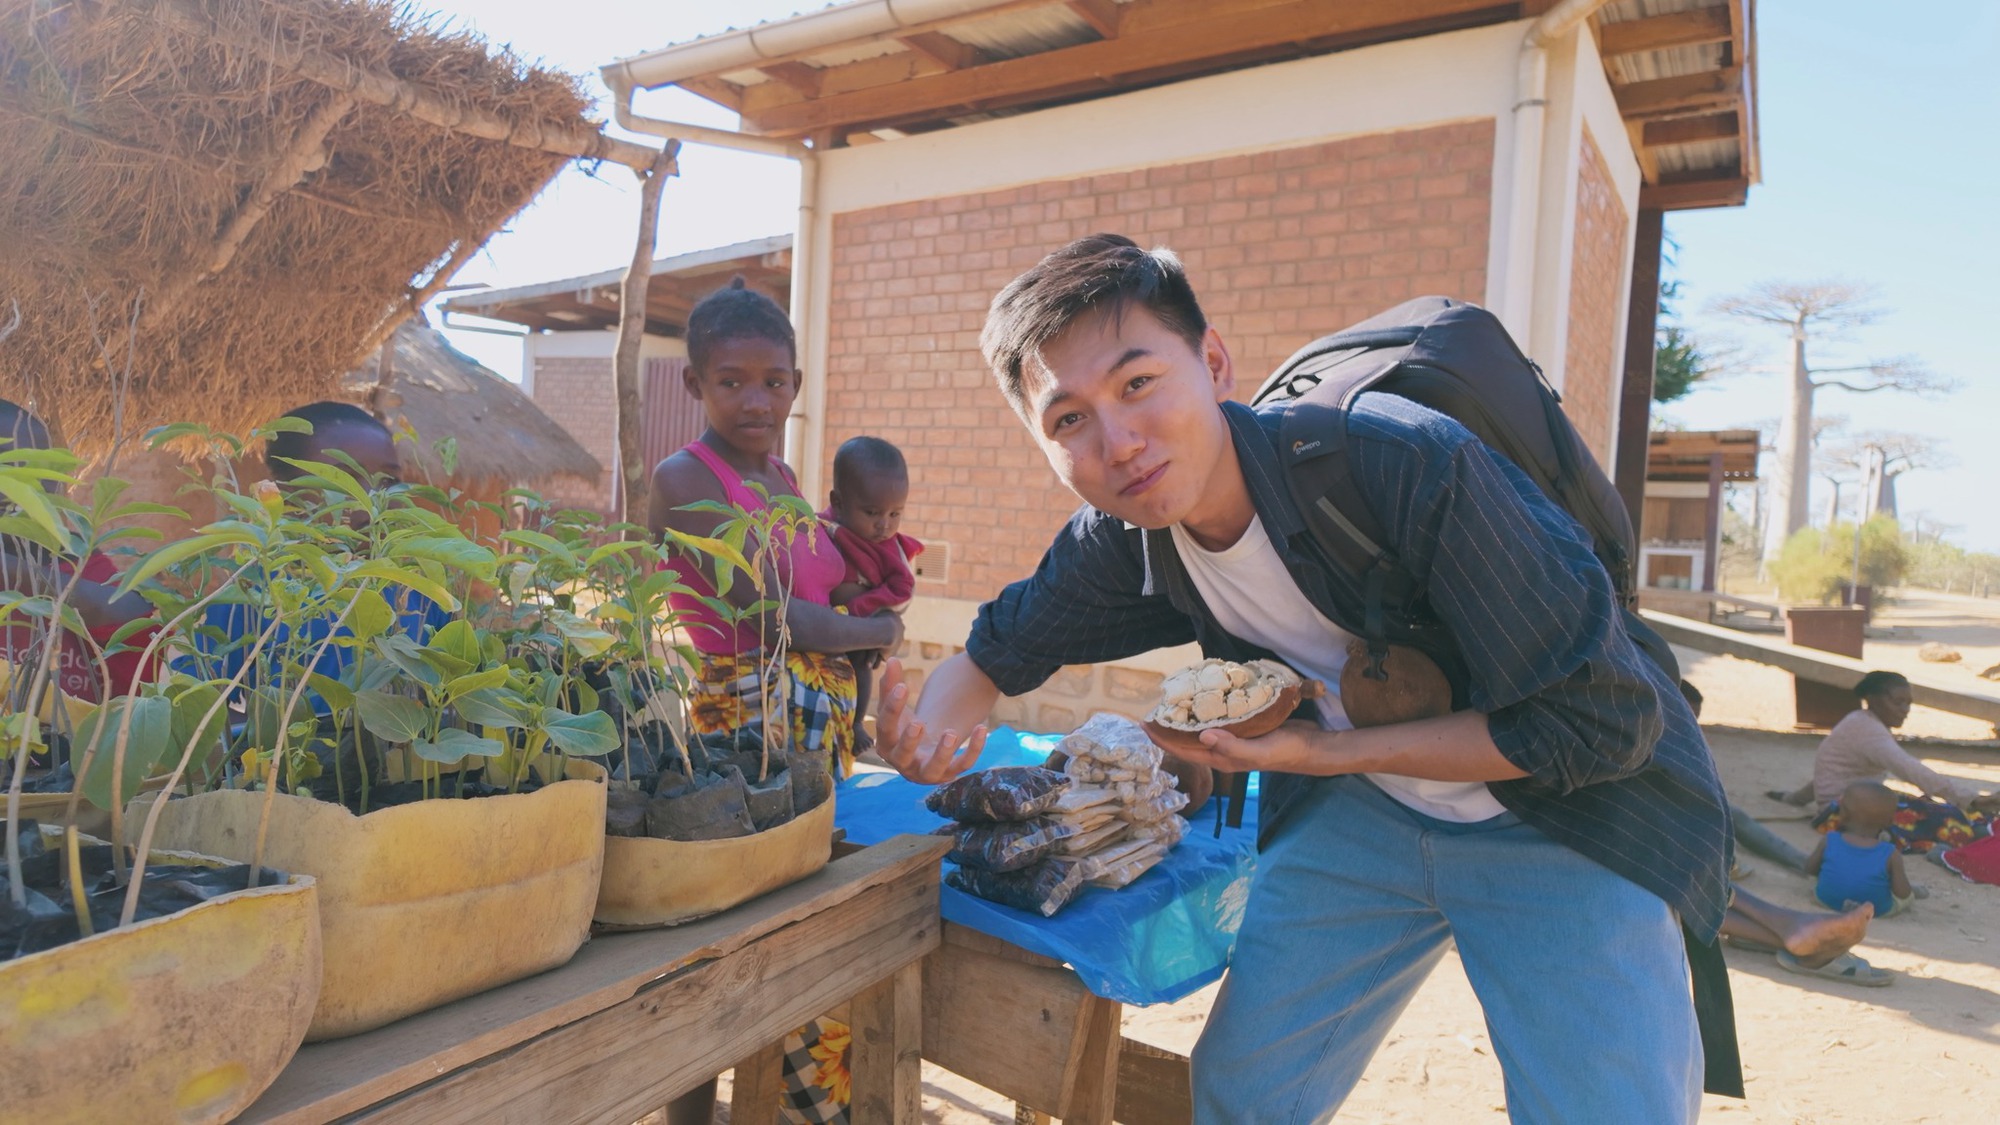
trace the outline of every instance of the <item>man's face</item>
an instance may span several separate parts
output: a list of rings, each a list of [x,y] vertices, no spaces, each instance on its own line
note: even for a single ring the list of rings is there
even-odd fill
[[[1060,480],[1088,504],[1135,525],[1157,530],[1188,519],[1214,504],[1217,490],[1210,488],[1218,467],[1233,460],[1227,421],[1218,406],[1233,391],[1233,368],[1219,334],[1211,327],[1197,350],[1142,307],[1132,306],[1116,317],[1100,313],[1079,320],[1042,351],[1024,374],[1021,412]]]

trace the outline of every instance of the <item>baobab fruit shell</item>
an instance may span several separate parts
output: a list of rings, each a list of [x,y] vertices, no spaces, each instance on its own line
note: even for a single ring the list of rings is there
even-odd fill
[[[1348,720],[1358,729],[1447,715],[1451,712],[1452,690],[1439,666],[1423,653],[1407,646],[1391,645],[1384,663],[1385,680],[1372,679],[1367,676],[1368,656],[1366,641],[1358,638],[1349,643],[1347,661],[1340,680],[1340,700]]]
[[[1261,660],[1239,665],[1232,662],[1210,659],[1170,675],[1163,683],[1163,699],[1143,723],[1148,735],[1163,748],[1172,752],[1200,755],[1205,749],[1199,735],[1204,731],[1218,728],[1242,738],[1256,738],[1277,728],[1290,717],[1301,701],[1315,697],[1322,688],[1318,681],[1304,679],[1291,669],[1275,661]],[[1197,676],[1209,669],[1221,669],[1224,675],[1240,678],[1239,673],[1247,671],[1252,681],[1236,688],[1266,688],[1269,696],[1257,709],[1236,719],[1217,718],[1204,721],[1175,718],[1185,712],[1183,695],[1176,691],[1176,682],[1184,682],[1184,677]]]

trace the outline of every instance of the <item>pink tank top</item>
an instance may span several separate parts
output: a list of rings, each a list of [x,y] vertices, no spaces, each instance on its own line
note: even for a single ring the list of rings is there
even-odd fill
[[[760,647],[759,631],[747,622],[733,628],[697,597],[714,597],[714,585],[699,569],[676,561],[666,564],[693,593],[669,595],[669,604],[676,612],[695,650],[712,655],[737,655],[753,652]],[[793,598],[821,605],[829,605],[831,592],[845,577],[846,563],[825,526],[816,524],[809,543],[802,544],[797,536],[776,555],[776,569],[791,582]],[[743,482],[738,473],[698,439],[683,447],[710,469],[722,485],[726,502],[749,511],[761,511],[767,506],[762,496]],[[792,495],[800,495],[795,477],[783,462],[773,456],[770,460],[790,486]]]

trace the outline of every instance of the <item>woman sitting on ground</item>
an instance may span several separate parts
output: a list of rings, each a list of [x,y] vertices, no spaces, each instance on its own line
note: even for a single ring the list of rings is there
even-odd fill
[[[2000,795],[1989,794],[1936,772],[1902,748],[1891,731],[1906,721],[1914,699],[1910,682],[1901,673],[1871,670],[1853,688],[1861,705],[1837,723],[1816,751],[1812,786],[1813,798],[1822,810],[1813,825],[1824,832],[1838,829],[1840,796],[1850,784],[1881,781],[1890,775],[1918,789],[1922,796],[1901,798],[1888,833],[1904,853],[1928,853],[1934,846],[1955,847],[1990,834],[1993,814],[2000,811]]]

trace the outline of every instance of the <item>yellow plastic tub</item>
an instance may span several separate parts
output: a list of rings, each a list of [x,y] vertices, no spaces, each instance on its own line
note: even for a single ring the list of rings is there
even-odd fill
[[[565,780],[530,793],[464,800],[438,799],[383,809],[359,817],[337,804],[283,794],[275,797],[264,862],[279,869],[310,874],[317,879],[326,970],[308,1041],[350,1035],[563,964],[587,938],[604,858],[605,773],[594,764],[572,760]],[[266,796],[262,792],[220,791],[168,802],[155,839],[161,845],[248,861]]]
[[[109,1120],[131,1125],[227,1122],[253,1102],[288,1064],[306,1034],[320,989],[322,952],[315,881],[296,874],[286,883],[235,892],[177,912],[0,964],[0,1119],[48,1125],[96,1125]],[[152,864],[220,861],[154,851]]]
[[[831,794],[821,804],[784,825],[748,836],[721,840],[686,842],[647,838],[607,837],[602,881],[597,896],[595,920],[600,928],[610,930],[641,929],[679,924],[715,914],[809,876],[829,862],[834,821],[834,798]]]

